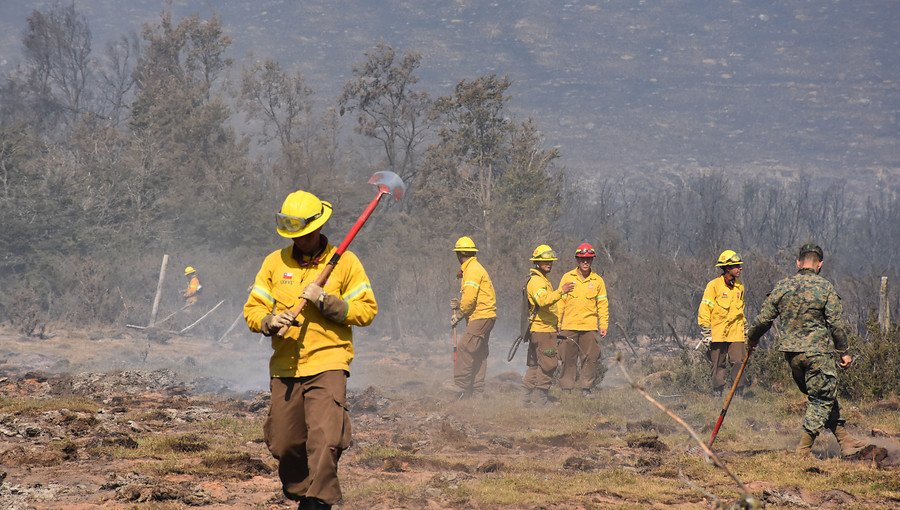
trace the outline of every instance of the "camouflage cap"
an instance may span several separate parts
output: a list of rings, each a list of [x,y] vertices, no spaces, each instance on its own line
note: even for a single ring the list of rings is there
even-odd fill
[[[802,258],[805,254],[810,253],[816,253],[821,262],[824,258],[823,251],[821,247],[813,243],[807,243],[802,246],[799,251],[798,259]]]

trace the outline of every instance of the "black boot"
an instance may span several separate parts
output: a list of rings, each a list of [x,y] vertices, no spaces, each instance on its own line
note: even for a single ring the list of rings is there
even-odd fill
[[[297,510],[330,510],[332,507],[332,505],[326,503],[316,498],[303,497],[305,498],[302,498]]]
[[[534,400],[535,404],[541,406],[552,405],[557,402],[549,396],[549,389],[536,389],[535,391],[536,395]]]
[[[532,405],[534,403],[533,390],[529,389],[525,389],[522,399],[522,404],[527,407]]]

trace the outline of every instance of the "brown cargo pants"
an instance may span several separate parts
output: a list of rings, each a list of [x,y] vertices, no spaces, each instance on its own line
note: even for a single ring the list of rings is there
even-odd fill
[[[269,414],[264,426],[264,437],[270,452],[279,462],[278,471],[285,497],[295,501],[305,497],[316,498],[328,504],[336,504],[342,496],[337,474],[337,465],[342,451],[351,444],[351,426],[346,404],[346,382],[348,374],[341,370],[330,370],[313,376],[296,378],[272,378],[270,382],[271,390],[271,404]]]
[[[712,389],[716,392],[723,390],[727,382],[733,383],[744,357],[746,350],[746,342],[712,342],[710,345],[710,359],[712,364],[711,371]],[[736,391],[742,393],[746,377],[744,376],[739,384]]]
[[[601,351],[597,336],[597,331],[577,331],[565,330],[560,333],[567,338],[559,343],[559,355],[563,366],[559,380],[559,387],[564,390],[571,390],[577,387],[584,390],[591,390],[596,382],[600,363]]]
[[[461,390],[463,398],[476,394],[483,395],[489,349],[489,337],[495,322],[495,318],[470,320],[466,326],[464,333],[457,346],[457,357],[454,369],[454,384]]]
[[[532,332],[528,348],[526,361],[527,369],[523,378],[523,387],[529,391],[534,389],[549,390],[551,386],[553,377],[558,365],[558,358],[556,334],[548,332]]]

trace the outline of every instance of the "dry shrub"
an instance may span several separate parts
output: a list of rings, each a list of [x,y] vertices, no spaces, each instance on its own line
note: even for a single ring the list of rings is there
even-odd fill
[[[208,450],[210,447],[207,441],[195,434],[185,434],[168,440],[168,446],[172,451],[181,452],[198,452]]]
[[[708,392],[710,388],[710,373],[709,362],[704,359],[691,356],[690,352],[682,350],[678,357],[653,356],[643,356],[635,362],[635,372],[640,373],[644,376],[645,384],[660,388],[664,387],[672,391],[687,392]]]
[[[785,360],[782,352],[772,348],[759,348],[752,353],[746,369],[748,380],[759,386],[778,392],[788,388],[792,388],[794,384],[791,377],[789,368]]]
[[[63,279],[61,287],[67,289],[61,296],[53,315],[59,317],[65,317],[79,323],[113,322],[123,309],[122,297],[117,289],[118,272],[113,264],[99,256],[91,256],[69,261],[67,270],[58,276]]]
[[[842,396],[856,400],[880,400],[900,394],[900,379],[897,368],[900,364],[900,328],[896,328],[887,334],[880,333],[875,324],[870,324],[868,339],[852,336],[850,340],[850,351],[854,358],[853,364],[849,369],[839,372],[840,381],[839,390]],[[755,351],[748,366],[749,376],[758,385],[777,392],[794,386],[787,363],[782,352],[769,348]]]
[[[7,292],[0,294],[0,308],[3,312],[3,316],[20,332],[28,336],[34,335],[43,337],[47,327],[49,303],[46,298],[46,293],[40,292],[35,288],[26,284],[21,284],[13,287]]]
[[[900,395],[900,354],[900,326],[885,334],[880,333],[877,325],[873,322],[868,325],[869,333],[868,340],[856,337],[851,338],[850,351],[854,358],[854,362],[849,369],[841,372],[840,390],[844,396],[854,399],[865,400],[881,400]]]
[[[243,452],[239,453],[225,453],[209,455],[202,459],[201,464],[205,467],[217,472],[220,476],[225,475],[235,477],[241,479],[248,479],[258,475],[266,475],[271,473],[272,469],[264,462],[261,459],[254,457],[247,453]]]

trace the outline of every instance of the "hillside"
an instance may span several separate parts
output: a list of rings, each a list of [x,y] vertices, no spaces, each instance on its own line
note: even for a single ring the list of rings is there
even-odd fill
[[[900,178],[900,154],[897,150],[900,58],[900,4],[887,0],[863,0],[851,2],[741,2],[693,1],[689,2],[573,1],[564,3],[531,1],[352,1],[344,2],[267,0],[254,2],[179,1],[172,4],[176,15],[219,13],[233,42],[232,55],[239,63],[250,54],[273,58],[304,71],[322,102],[334,102],[354,63],[378,41],[423,54],[421,85],[436,95],[446,94],[458,80],[492,72],[509,75],[514,81],[512,105],[518,115],[537,118],[549,145],[561,145],[564,166],[591,175],[614,173],[669,178],[702,168],[724,168],[745,173],[790,177],[798,172],[849,179],[867,188]],[[76,4],[89,19],[98,51],[104,41],[156,19],[165,4],[159,0],[135,0],[128,3],[94,0]],[[48,2],[8,0],[0,4],[0,71],[8,71],[20,56],[20,38],[29,11]]]

